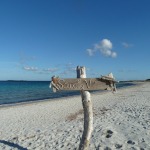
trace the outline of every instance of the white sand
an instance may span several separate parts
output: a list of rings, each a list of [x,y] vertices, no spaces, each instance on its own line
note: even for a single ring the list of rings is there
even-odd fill
[[[11,149],[20,150],[35,150],[74,150],[78,149],[79,144],[83,129],[83,114],[81,113],[82,105],[80,96],[75,96],[61,99],[53,100],[49,100],[42,102],[5,107],[0,107],[0,150],[13,150]],[[113,150],[117,149],[124,150],[150,150],[150,82],[149,82],[133,87],[118,90],[118,93],[114,94],[110,92],[102,93],[98,93],[92,94],[93,105],[94,111],[94,129],[91,141],[90,150]]]

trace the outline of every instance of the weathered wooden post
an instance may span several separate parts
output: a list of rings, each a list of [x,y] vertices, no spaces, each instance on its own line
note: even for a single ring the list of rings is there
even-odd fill
[[[84,129],[81,141],[80,140],[79,150],[88,150],[91,136],[92,135],[93,127],[93,112],[92,107],[91,96],[89,92],[87,91],[94,90],[107,90],[111,89],[112,91],[116,91],[116,87],[115,85],[116,81],[115,81],[113,76],[111,72],[108,76],[102,76],[99,78],[86,78],[86,76],[85,67],[80,67],[78,65],[76,70],[77,72],[77,78],[75,79],[70,79],[72,78],[66,79],[61,79],[57,77],[53,76],[51,82],[50,86],[53,90],[53,92],[57,92],[59,90],[65,90],[69,91],[76,90],[81,91],[82,102],[83,106],[84,114]]]
[[[87,91],[81,90],[82,103],[84,112],[84,128],[82,138],[80,142],[79,149],[80,150],[88,150],[89,148],[90,139],[92,134],[93,128],[93,112],[92,105],[91,96],[89,92]],[[78,65],[76,70],[77,72],[77,78],[86,78],[86,72],[85,67],[80,67]]]

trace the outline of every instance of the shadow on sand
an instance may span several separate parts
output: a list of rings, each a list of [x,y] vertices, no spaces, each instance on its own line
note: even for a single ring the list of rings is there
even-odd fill
[[[4,140],[0,140],[0,143],[7,145],[14,148],[18,148],[18,150],[29,150],[26,148],[24,148],[20,146],[17,144],[12,143]]]

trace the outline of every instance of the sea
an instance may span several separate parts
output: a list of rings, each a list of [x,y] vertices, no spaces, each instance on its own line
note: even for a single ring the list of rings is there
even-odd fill
[[[80,95],[80,92],[78,91],[59,91],[55,93],[53,92],[51,88],[49,88],[50,82],[51,81],[0,81],[0,105],[7,104],[17,104],[23,102],[28,102],[42,100],[58,98],[72,96],[76,95]],[[117,83],[116,86],[118,88],[127,87],[125,86],[130,86],[134,85],[133,83],[123,82],[119,83]]]

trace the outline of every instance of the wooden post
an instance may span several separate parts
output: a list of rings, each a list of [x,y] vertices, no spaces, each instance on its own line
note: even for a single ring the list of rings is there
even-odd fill
[[[91,96],[89,92],[88,91],[84,91],[82,90],[81,92],[82,102],[84,113],[84,128],[82,138],[80,142],[79,149],[80,150],[87,150],[89,149],[90,139],[92,134],[93,128],[93,112],[92,105]],[[77,70],[77,78],[86,78],[86,74],[85,67],[79,67],[78,65],[76,72]]]
[[[92,90],[107,90],[111,89],[112,91],[116,91],[116,87],[115,84],[116,82],[114,78],[112,73],[109,74],[109,75],[98,77],[100,78],[86,78],[86,74],[85,67],[83,67],[77,66],[76,72],[77,70],[77,78],[75,79],[70,79],[72,78],[66,79],[61,79],[57,77],[53,76],[50,83],[50,86],[53,90],[55,92],[62,90],[68,91],[77,90],[81,91],[82,102],[84,113],[84,128],[81,141],[80,140],[79,150],[87,150],[89,149],[90,139],[92,134],[93,128],[93,114],[91,97],[90,93],[87,91]],[[81,79],[76,79],[79,78]]]

